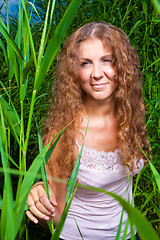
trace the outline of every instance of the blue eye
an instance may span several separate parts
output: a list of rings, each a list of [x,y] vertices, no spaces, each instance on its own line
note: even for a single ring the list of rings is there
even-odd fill
[[[88,65],[90,62],[88,61],[84,61],[86,62],[82,62],[81,65],[82,66]]]
[[[101,61],[106,62],[111,62],[111,60],[109,59],[104,59]]]

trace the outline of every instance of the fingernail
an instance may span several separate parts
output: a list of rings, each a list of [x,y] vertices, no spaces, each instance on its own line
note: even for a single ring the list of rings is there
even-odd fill
[[[49,217],[45,216],[44,219],[45,220],[49,220]]]
[[[57,205],[57,202],[53,199],[51,199],[52,204]]]
[[[38,220],[34,220],[34,223],[37,224],[38,222]]]
[[[51,208],[50,211],[53,212],[55,211],[54,208]]]
[[[55,213],[51,215],[51,217],[55,217]]]

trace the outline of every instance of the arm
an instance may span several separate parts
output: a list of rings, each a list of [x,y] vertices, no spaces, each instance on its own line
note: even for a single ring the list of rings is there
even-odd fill
[[[57,205],[55,209],[55,217],[53,217],[53,222],[55,227],[57,225],[60,218],[63,212],[65,205],[66,196],[67,190],[67,184],[65,183],[58,182],[52,181],[50,182],[49,180],[49,184],[54,190],[54,191],[56,198]],[[68,180],[66,179],[65,179],[66,181]]]

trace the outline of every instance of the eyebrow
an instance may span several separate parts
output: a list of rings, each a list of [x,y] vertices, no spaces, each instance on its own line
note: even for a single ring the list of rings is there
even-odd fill
[[[88,58],[79,58],[79,60],[83,60],[90,61],[92,60]]]
[[[112,58],[114,56],[112,54],[108,54],[101,57],[102,58]]]
[[[107,54],[103,56],[99,59],[109,58],[112,58],[112,54]],[[79,58],[79,60],[83,60],[90,61],[92,60],[86,57],[81,57],[83,58]]]

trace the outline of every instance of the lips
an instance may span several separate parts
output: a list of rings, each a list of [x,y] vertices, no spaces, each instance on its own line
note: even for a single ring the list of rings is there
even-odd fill
[[[91,84],[91,86],[95,89],[102,89],[109,83],[101,83],[97,84]]]

